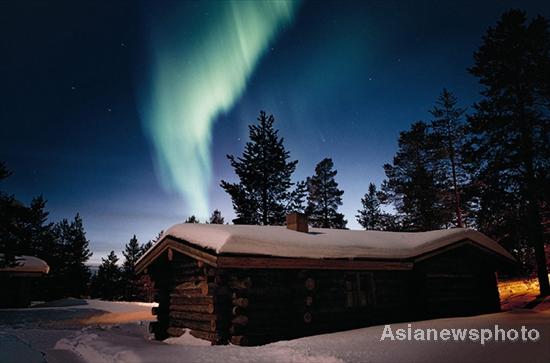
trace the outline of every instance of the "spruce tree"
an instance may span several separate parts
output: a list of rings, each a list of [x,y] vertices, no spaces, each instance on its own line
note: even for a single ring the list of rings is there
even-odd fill
[[[509,246],[517,248],[519,243],[529,244],[534,248],[541,295],[550,295],[550,287],[544,249],[545,239],[542,222],[542,207],[548,206],[548,191],[550,187],[550,86],[550,36],[548,20],[540,16],[528,21],[525,12],[518,10],[510,10],[502,15],[496,26],[489,28],[480,47],[474,54],[474,65],[468,71],[478,78],[482,87],[482,100],[475,104],[475,114],[468,120],[470,168],[473,174],[473,184],[476,189],[479,206],[476,218],[480,229]]]
[[[140,290],[140,277],[136,274],[135,265],[138,260],[144,252],[138,241],[136,236],[134,235],[126,245],[123,252],[124,260],[122,268],[122,279],[124,283],[124,299],[130,301],[137,300]]]
[[[199,221],[195,215],[192,215],[188,217],[184,222],[185,223],[199,223]]]
[[[92,284],[92,289],[95,297],[98,297],[107,300],[120,300],[122,283],[122,272],[118,264],[119,259],[112,250],[106,258],[102,258],[102,263],[99,267],[97,274],[94,278]]]
[[[224,218],[222,215],[220,210],[216,209],[212,214],[209,220],[209,223],[212,224],[224,224]]]
[[[292,191],[290,195],[289,204],[287,208],[288,212],[294,212],[305,213],[307,205],[307,195],[308,191],[307,186],[307,181],[298,181],[295,187]]]
[[[66,296],[80,297],[86,293],[90,276],[90,272],[86,263],[92,255],[88,247],[89,243],[86,237],[83,225],[82,219],[78,213],[71,222],[65,219],[57,223],[54,227],[54,235],[60,248],[59,255],[59,265],[56,274],[59,279],[61,293]]]
[[[28,216],[28,208],[16,200],[14,196],[9,194],[0,189],[0,267],[17,265],[16,257],[25,253],[26,249],[25,243],[21,242],[25,240],[24,226]],[[0,162],[0,182],[8,177],[12,174],[3,162]]]
[[[439,182],[439,186],[446,209],[454,209],[455,219],[454,224],[458,227],[464,227],[464,222],[463,187],[467,182],[468,178],[463,166],[462,155],[465,139],[464,131],[465,127],[463,120],[465,109],[457,106],[457,101],[454,95],[444,88],[442,92],[439,96],[434,107],[430,112],[434,118],[431,123],[432,134],[435,140],[437,150],[436,173]]]
[[[378,193],[375,183],[369,183],[368,191],[361,200],[363,209],[357,210],[358,214],[356,215],[357,221],[365,230],[396,230],[397,228],[395,221],[392,215],[389,214],[382,211],[381,206],[382,204],[379,191]]]
[[[164,230],[161,230],[158,234],[154,239],[150,240],[142,245],[141,250],[142,248],[142,254],[146,252],[149,249],[156,243],[161,239],[164,233]]]
[[[421,120],[411,125],[411,129],[400,133],[398,144],[399,148],[391,164],[383,165],[387,179],[383,182],[382,189],[384,193],[384,199],[393,204],[399,213],[402,220],[403,228],[410,231],[423,231],[437,229],[447,226],[450,220],[452,211],[446,210],[437,181],[437,176],[435,170],[436,151],[433,135],[430,134],[428,125]]]
[[[335,180],[335,176],[337,175],[337,171],[333,169],[334,165],[332,159],[325,158],[315,166],[315,174],[307,179],[308,195],[308,201],[307,212],[310,224],[315,227],[326,228],[335,228],[342,229],[346,228],[347,222],[342,214],[337,212],[338,206],[342,206],[342,196],[345,192],[338,188],[338,184]]]
[[[297,161],[289,161],[290,154],[283,145],[284,138],[279,137],[278,132],[273,126],[275,120],[273,116],[261,111],[256,124],[249,126],[249,138],[242,156],[237,158],[231,154],[227,156],[239,179],[239,183],[231,183],[221,180],[221,187],[231,196],[234,209],[237,217],[233,222],[237,224],[272,225],[282,225],[285,220],[290,193],[292,185],[291,176],[297,166]]]

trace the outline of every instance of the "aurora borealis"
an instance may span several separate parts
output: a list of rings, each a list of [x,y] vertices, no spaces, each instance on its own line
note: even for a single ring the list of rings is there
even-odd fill
[[[0,157],[14,173],[0,187],[25,203],[41,193],[47,200],[52,223],[81,213],[96,263],[112,249],[118,251],[135,234],[142,243],[154,237],[161,229],[181,221],[192,213],[203,216],[218,207],[228,222],[234,217],[231,200],[219,186],[220,179],[235,181],[235,176],[225,155],[240,155],[247,140],[247,126],[255,120],[260,110],[275,115],[277,127],[293,160],[299,160],[293,181],[301,180],[312,174],[316,162],[331,156],[338,171],[337,180],[344,192],[342,210],[352,228],[359,228],[354,217],[370,181],[378,184],[384,179],[383,164],[389,162],[396,151],[398,134],[416,120],[427,119],[435,98],[445,86],[455,94],[460,105],[468,106],[478,99],[479,85],[466,71],[487,27],[495,22],[503,11],[514,7],[550,17],[549,1],[494,0],[481,2],[420,0],[408,2],[358,0],[285,2],[227,1],[62,1],[50,2],[25,0],[0,2],[0,69],[2,73]]]
[[[211,154],[212,130],[217,115],[227,112],[244,91],[248,80],[269,45],[286,24],[291,22],[299,2],[294,0],[269,2],[236,0],[201,4],[197,11],[210,13],[207,23],[180,22],[190,17],[184,13],[190,9],[175,3],[170,10],[172,14],[169,20],[154,18],[151,23],[152,31],[150,42],[152,58],[151,92],[150,110],[145,111],[144,126],[151,137],[156,151],[162,181],[165,187],[176,191],[185,197],[188,212],[203,218],[209,217],[208,188],[211,182],[212,167]],[[186,36],[193,33],[193,42],[186,42]],[[165,41],[166,37],[172,38],[170,44]]]

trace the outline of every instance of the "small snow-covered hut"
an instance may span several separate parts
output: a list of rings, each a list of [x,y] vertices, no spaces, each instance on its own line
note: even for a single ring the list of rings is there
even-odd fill
[[[31,283],[35,280],[49,273],[49,265],[42,259],[32,256],[16,256],[14,265],[0,268],[0,283],[4,292],[0,304],[0,308],[23,308],[30,306],[31,294]]]
[[[218,225],[214,224],[177,224],[168,229],[157,243],[145,253],[137,263],[138,272],[147,272],[154,281],[159,305],[153,312],[158,319],[149,327],[158,340],[188,332],[193,336],[209,340],[214,344],[258,345],[278,340],[390,322],[450,316],[472,315],[499,311],[500,307],[495,270],[514,262],[514,258],[495,241],[476,231],[467,229],[452,229],[413,233],[344,230],[308,228],[305,216],[294,214],[287,216],[287,226]]]

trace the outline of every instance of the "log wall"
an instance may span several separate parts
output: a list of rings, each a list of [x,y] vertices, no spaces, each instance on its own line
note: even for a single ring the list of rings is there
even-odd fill
[[[201,262],[181,254],[169,251],[152,265],[149,272],[154,280],[157,291],[156,300],[160,305],[152,310],[158,320],[150,325],[151,332],[155,334],[155,338],[161,340],[171,337],[181,336],[187,329],[192,336],[202,339],[208,340],[213,344],[226,344],[228,339],[228,312],[230,308],[228,290],[219,284],[219,277],[216,270]]]
[[[415,299],[416,315],[420,318],[432,318],[454,316],[466,316],[500,311],[500,302],[495,272],[496,268],[486,255],[476,248],[466,246],[452,250],[417,263],[414,270],[414,284],[416,291],[412,292]]]
[[[259,345],[280,340],[392,322],[406,321],[447,316],[468,315],[499,311],[499,301],[493,265],[487,264],[487,256],[475,248],[461,247],[416,263],[413,270],[378,270],[374,271],[310,270],[244,268],[217,269],[179,253],[167,253],[152,264],[149,271],[158,289],[157,298],[159,305],[154,311],[158,320],[150,326],[157,339],[180,336],[187,328],[194,337],[208,340],[214,344]]]

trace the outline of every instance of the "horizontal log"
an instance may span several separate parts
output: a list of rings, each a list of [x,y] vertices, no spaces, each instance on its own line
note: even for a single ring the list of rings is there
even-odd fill
[[[194,297],[204,297],[203,290],[200,288],[195,288],[195,289],[175,290],[178,295],[183,298]]]
[[[207,276],[203,275],[198,275],[192,274],[194,275],[176,275],[174,278],[174,283],[178,286],[179,284],[188,283],[186,282],[192,283],[196,283],[204,281],[207,281]]]
[[[207,332],[196,330],[190,330],[189,334],[194,337],[196,338],[210,341],[213,344],[226,344],[227,340],[227,337],[220,334],[219,333]]]
[[[210,266],[207,265],[203,267],[203,273],[207,276],[214,276],[218,275],[218,272],[219,270]]]
[[[283,299],[294,294],[294,289],[287,287],[282,287],[257,287],[247,290],[237,290],[232,293],[233,298],[239,298],[241,297],[249,299],[249,303],[271,300],[275,298]]]
[[[216,259],[218,268],[265,269],[294,269],[301,268],[310,269],[363,270],[411,270],[413,266],[413,262],[376,261],[360,260],[338,259],[318,259],[296,258],[283,258],[231,256],[220,256]]]
[[[175,286],[174,290],[179,291],[192,290],[197,288],[202,289],[204,285],[208,284],[204,281],[192,281],[190,282],[184,282],[179,284]]]
[[[215,309],[215,305],[213,304],[195,305],[178,305],[174,304],[170,306],[170,310],[173,311],[188,312],[211,313],[209,314],[214,313]]]
[[[201,321],[216,321],[220,319],[219,315],[214,314],[204,313],[189,312],[177,311],[171,311],[169,315],[171,317],[177,319],[181,319]]]
[[[169,295],[172,298],[178,298],[178,305],[195,305],[214,304],[216,300],[216,296],[189,296],[181,295],[177,292]]]
[[[168,335],[172,337],[179,337],[185,334],[189,334],[196,338],[205,340],[209,341],[213,344],[222,344],[228,339],[216,332],[209,332],[184,328],[171,327],[167,329]]]
[[[235,306],[239,307],[246,308],[249,306],[249,302],[248,298],[237,298],[237,297],[232,299],[232,304]]]
[[[210,321],[206,322],[202,321],[198,321],[182,319],[178,319],[172,318],[169,322],[169,326],[172,327],[187,328],[191,329],[204,331],[215,332],[217,325],[215,321]]]
[[[252,281],[250,277],[245,278],[243,279],[239,279],[232,277],[231,276],[227,282],[228,286],[233,289],[248,289],[252,287]]]
[[[243,315],[239,315],[239,316],[234,317],[231,321],[232,324],[239,325],[247,325],[249,320],[247,316]]]

